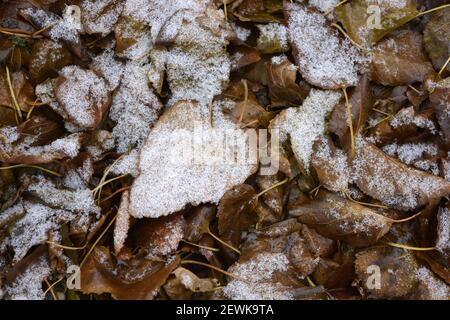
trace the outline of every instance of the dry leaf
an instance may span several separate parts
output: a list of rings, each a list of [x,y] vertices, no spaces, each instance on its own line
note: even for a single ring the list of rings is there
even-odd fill
[[[372,80],[383,85],[392,85],[390,86],[409,84],[416,82],[421,82],[425,79],[427,75],[434,72],[432,65],[423,49],[423,38],[420,33],[409,30],[403,30],[379,43],[374,47],[370,75]]]
[[[374,210],[341,197],[336,194],[325,191],[321,191],[315,199],[305,203],[298,203],[289,209],[289,214],[297,217],[299,221],[315,229],[324,236],[338,240],[342,240],[354,246],[362,247],[370,245],[375,243],[388,232],[391,225],[391,221]]]

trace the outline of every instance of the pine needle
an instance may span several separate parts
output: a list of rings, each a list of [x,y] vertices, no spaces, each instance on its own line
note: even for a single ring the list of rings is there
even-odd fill
[[[242,80],[244,87],[244,102],[239,119],[238,124],[240,124],[243,120],[245,110],[247,105],[248,95],[248,89],[247,80],[245,79]]]
[[[239,250],[230,244],[229,244],[220,238],[210,231],[209,227],[208,225],[207,232],[207,233],[217,241],[235,252],[240,255],[242,255],[241,254],[240,250]]]
[[[408,84],[409,89],[410,88],[414,91],[419,95],[423,95],[422,94],[420,91],[410,84]],[[439,77],[439,74],[438,75]]]
[[[437,75],[437,78],[441,78],[441,75],[446,68],[447,66],[450,62],[450,55],[447,60],[444,64],[442,68],[440,70]]]
[[[109,183],[122,178],[128,175],[129,174],[125,174],[115,177],[103,182],[93,189],[91,190],[94,194],[94,195],[96,194],[98,190],[102,189],[102,187]]]
[[[56,176],[61,177],[62,175],[54,171],[41,167],[36,165],[18,164],[16,165],[8,166],[4,167],[0,167],[0,170],[5,170],[17,168],[32,168],[41,170],[45,172]]]
[[[423,213],[423,211],[421,211],[409,217],[402,219],[397,220],[391,219],[390,219],[392,223],[400,223],[404,222],[409,221],[415,218]]]
[[[53,300],[59,300],[56,295],[53,289],[47,279],[45,279],[45,282],[46,284],[50,289],[51,294],[53,298]]]
[[[99,242],[103,237],[116,220],[117,216],[117,213],[110,222],[105,229],[96,240],[83,259],[80,264],[80,268],[83,266],[87,259]]]
[[[204,266],[224,274],[228,276],[236,279],[240,281],[247,282],[248,284],[248,281],[244,279],[226,271],[222,269],[207,263],[199,262],[201,261],[189,260],[182,260],[180,263],[181,265],[186,264],[194,264]]]
[[[44,297],[50,290],[52,293],[52,288],[64,279],[66,277],[63,277],[57,280],[47,288],[44,292]]]
[[[17,114],[20,121],[21,123],[23,120],[20,106],[16,98],[14,90],[12,84],[11,80],[10,73],[8,66],[6,66],[6,72],[7,82],[12,99],[14,104],[16,108]]]
[[[437,7],[421,12],[414,17],[415,18],[432,12],[443,9],[447,7],[450,7],[450,4],[444,4],[446,5],[442,5],[438,7]]]
[[[289,180],[288,176],[287,178],[286,178],[282,181],[277,183],[262,191],[256,195],[255,194],[255,199],[257,199],[262,195],[268,192],[269,191],[274,189],[288,182]]]
[[[363,51],[365,51],[365,49],[359,44],[350,37],[344,30],[344,29],[337,24],[336,23],[332,23],[331,25],[339,30],[348,40],[358,48]]]
[[[416,247],[397,243],[389,242],[384,243],[390,246],[404,249],[408,250],[417,251],[429,251],[436,250],[436,248],[434,247]]]
[[[50,244],[57,247],[67,250],[75,250],[73,251],[81,250],[85,249],[87,247],[87,243],[84,245],[80,247],[76,247],[66,246],[60,244],[52,241],[44,241],[48,244]]]
[[[344,192],[345,195],[348,199],[349,200],[355,203],[370,207],[380,208],[384,209],[388,209],[390,207],[383,205],[375,204],[363,202],[358,201],[352,198],[348,193],[349,192]]]
[[[209,118],[210,128],[213,128],[213,97],[210,98],[209,109]]]
[[[309,285],[309,286],[314,287],[316,287],[316,285],[308,275],[306,278]]]
[[[181,239],[181,241],[187,244],[201,248],[207,250],[215,252],[219,252],[220,250],[220,249],[207,246],[200,245],[186,240],[185,239]]]
[[[347,92],[345,87],[343,88],[342,89],[344,94],[346,106],[347,114],[347,121],[350,132],[351,146],[351,154],[350,158],[351,160],[354,158],[355,154],[355,139],[353,127],[353,122],[352,117],[351,108],[348,97]]]

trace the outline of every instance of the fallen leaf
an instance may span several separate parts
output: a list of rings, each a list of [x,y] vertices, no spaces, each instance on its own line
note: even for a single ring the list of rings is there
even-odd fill
[[[256,165],[251,158],[241,165],[236,166],[234,161],[224,160],[221,146],[223,142],[234,155],[232,159],[245,159],[244,151],[247,152],[248,134],[240,129],[223,115],[218,104],[213,105],[213,126],[226,130],[227,135],[232,134],[238,140],[243,142],[245,148],[238,147],[228,137],[225,143],[225,134],[220,130],[218,135],[208,135],[215,129],[210,127],[209,110],[204,108],[193,102],[179,102],[166,111],[161,117],[150,133],[140,155],[140,175],[135,179],[130,194],[130,202],[131,214],[135,217],[157,217],[181,210],[187,203],[197,204],[208,202],[217,203],[226,191],[236,185],[243,183],[247,177],[256,171]],[[192,141],[194,129],[201,130],[205,132],[203,141]],[[199,148],[204,151],[200,153],[192,153]]]
[[[446,31],[450,26],[450,8],[445,8],[435,12],[430,15],[430,19],[427,23],[423,32],[424,36],[424,46],[434,66],[435,70],[440,71],[450,55],[450,50],[448,46],[450,39],[449,33]],[[450,67],[448,64],[445,70],[450,71]]]
[[[383,203],[396,209],[408,211],[417,209],[450,193],[450,183],[439,177],[411,168],[397,160],[388,156],[382,151],[372,144],[358,137],[357,141],[355,158],[352,164],[352,179],[356,184],[360,190]]]
[[[349,163],[347,156],[344,151],[335,147],[331,139],[332,138],[321,138],[315,142],[311,159],[311,163],[317,174],[319,180],[322,185],[329,190],[337,192],[340,191],[346,192],[348,189],[348,185],[350,177]]]
[[[427,75],[434,72],[432,65],[423,49],[423,38],[420,33],[409,30],[403,30],[377,44],[374,48],[370,72],[370,76],[372,80],[383,85],[388,85],[392,86],[408,84],[416,82],[421,82],[425,79]]]
[[[140,259],[135,259],[119,264],[114,263],[108,248],[104,247],[96,247],[81,268],[81,291],[86,294],[95,294],[110,293],[114,299],[121,300],[152,300],[155,296],[170,274],[179,265],[179,258],[177,257],[166,263]]]
[[[272,59],[271,63],[266,63],[268,81],[269,95],[272,107],[283,106],[294,107],[299,106],[308,94],[309,88],[310,87],[303,83],[300,85],[296,83],[297,73],[297,67],[290,62],[286,57],[282,57],[279,59]]]
[[[358,84],[349,95],[349,101],[353,130],[355,136],[362,131],[367,120],[370,112],[374,104],[374,99],[369,79],[366,75],[361,76]],[[328,129],[339,137],[340,144],[344,150],[348,151],[351,147],[351,142],[350,129],[348,123],[348,115],[346,103],[344,100],[334,108],[328,125]]]
[[[321,191],[315,199],[305,203],[298,203],[289,209],[289,214],[296,217],[301,222],[313,228],[326,237],[338,240],[342,240],[353,246],[362,247],[370,245],[375,243],[388,232],[391,225],[391,220],[377,213],[374,210],[341,197],[336,194],[325,191]]]

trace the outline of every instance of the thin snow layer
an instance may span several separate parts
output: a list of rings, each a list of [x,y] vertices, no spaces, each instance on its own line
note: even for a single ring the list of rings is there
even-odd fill
[[[120,86],[114,95],[109,116],[116,124],[112,132],[116,142],[117,152],[122,153],[127,152],[130,147],[140,147],[144,141],[150,130],[151,125],[156,121],[163,107],[161,103],[148,85],[147,74],[150,69],[150,65],[139,62],[130,61],[126,64],[122,81]]]
[[[324,13],[327,12],[335,7],[340,1],[341,0],[309,0],[308,4],[318,9],[322,12]]]
[[[308,82],[325,89],[334,89],[344,86],[353,86],[357,84],[358,80],[358,72],[365,59],[361,55],[359,51],[353,46],[349,40],[340,38],[335,30],[326,25],[326,18],[321,14],[310,10],[305,7],[291,3],[286,3],[288,22],[288,27],[290,42],[294,49],[294,56],[300,69],[301,74]]]
[[[92,34],[102,34],[100,35],[105,36],[113,31],[115,25],[122,10],[122,3],[118,0],[84,0],[80,5],[82,16],[82,22],[87,33]]]
[[[438,216],[437,235],[436,246],[437,250],[446,256],[450,255],[450,210],[444,207],[440,209]]]
[[[450,300],[450,287],[444,282],[435,276],[433,274],[430,270],[425,267],[420,267],[416,272],[416,276],[418,277],[420,282],[426,289],[428,294],[427,298],[431,300]]]
[[[128,233],[130,226],[130,217],[128,209],[129,207],[129,191],[127,190],[122,193],[120,205],[117,214],[117,219],[115,223],[114,232],[114,249],[116,254],[118,254],[124,246]]]
[[[169,104],[177,101],[190,99],[198,101],[203,105],[207,105],[212,97],[221,93],[228,83],[231,67],[231,62],[226,49],[228,42],[226,39],[227,33],[225,28],[223,12],[219,10],[209,9],[205,14],[194,16],[185,16],[174,41],[174,45],[171,49],[167,51],[166,62],[167,77],[172,94]]]
[[[108,104],[110,99],[108,87],[104,79],[99,77],[92,70],[85,70],[76,65],[64,67],[60,72],[60,76],[64,80],[59,83],[56,93],[57,100],[64,108],[59,107],[54,110],[66,119],[72,121],[81,128],[92,128],[98,125],[98,118],[102,116],[104,110],[104,106]]]
[[[385,204],[394,208],[407,211],[415,209],[423,205],[427,204],[430,199],[437,198],[444,196],[450,191],[450,185],[446,180],[409,167],[406,165],[387,156],[383,151],[372,145],[359,136],[356,140],[356,152],[355,157],[352,163],[352,174],[351,178],[363,192],[381,201]]]
[[[234,186],[243,183],[247,177],[255,172],[257,168],[257,157],[247,156],[250,148],[250,134],[245,132],[222,114],[220,103],[214,103],[213,108],[213,128],[210,127],[209,110],[202,107],[196,103],[187,101],[175,104],[162,116],[150,133],[141,151],[139,168],[140,174],[132,186],[130,197],[130,214],[136,217],[157,217],[167,215],[182,209],[185,205],[191,203],[195,205],[204,202],[218,203],[225,192]]]
[[[271,23],[267,24],[257,24],[260,34],[257,40],[257,48],[263,51],[269,49],[269,50],[274,47],[281,49],[280,51],[284,52],[289,50],[289,44],[288,40],[287,29],[284,25],[277,23]]]
[[[392,143],[381,148],[387,154],[391,156],[395,156],[401,161],[406,164],[410,165],[416,160],[428,155],[429,156],[433,156],[437,155],[438,150],[438,146],[436,144],[428,143],[407,143],[403,144]]]
[[[124,67],[123,63],[117,60],[113,50],[105,50],[105,51],[93,58],[90,68],[100,76],[102,76],[106,81],[108,85],[110,91],[114,90],[118,87],[123,76],[124,71]]]
[[[24,217],[15,223],[11,232],[10,245],[14,251],[14,258],[13,260],[15,263],[21,260],[27,253],[30,248],[43,242],[48,239],[48,231],[57,231],[61,223],[69,221],[77,217],[72,213],[66,210],[54,209],[41,204],[25,201],[23,204],[25,211]]]
[[[155,43],[160,36],[164,33],[168,36],[172,37],[176,35],[180,29],[182,20],[186,17],[194,17],[200,12],[205,12],[209,0],[186,0],[182,1],[178,0],[127,0],[124,4],[122,15],[144,27],[149,27],[150,31],[145,33],[133,31],[131,27],[120,31],[128,38],[133,38],[138,41],[125,51],[121,56],[134,60],[138,59],[146,55],[149,51],[153,49]]]
[[[44,292],[42,289],[42,283],[47,276],[50,275],[51,271],[50,265],[45,257],[41,257],[37,262],[30,266],[21,274],[17,277],[11,285],[7,285],[5,290],[7,297],[11,300],[41,300],[45,299]]]
[[[281,112],[272,122],[270,126],[273,129],[279,129],[281,142],[285,142],[289,136],[294,154],[305,170],[309,172],[309,167],[311,156],[313,152],[313,148],[314,142],[323,136],[325,128],[325,121],[327,116],[339,101],[342,95],[339,91],[323,90],[312,89],[308,96],[300,107],[292,107]]]
[[[235,300],[292,300],[293,296],[288,287],[280,283],[273,283],[271,279],[275,272],[287,272],[289,261],[285,254],[281,253],[262,253],[243,263],[238,262],[231,266],[227,271],[242,279],[232,278],[223,290],[224,294],[229,298]]]

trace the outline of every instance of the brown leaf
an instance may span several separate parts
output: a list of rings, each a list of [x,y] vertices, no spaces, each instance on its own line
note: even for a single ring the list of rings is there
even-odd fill
[[[281,12],[282,8],[282,4],[278,1],[274,0],[246,0],[242,1],[237,1],[231,6],[231,10],[234,15],[240,20],[246,22],[251,21],[260,23],[281,22],[283,21]]]
[[[266,192],[261,196],[263,203],[269,207],[274,214],[273,215],[274,221],[271,221],[272,223],[283,219],[283,187],[280,187],[272,189]],[[277,175],[260,175],[256,177],[256,182],[261,191],[268,189],[274,185],[284,180]]]
[[[349,100],[353,130],[355,136],[364,129],[364,125],[368,118],[369,113],[372,108],[374,103],[374,99],[369,79],[366,74],[365,74],[360,77],[359,83],[349,95]],[[341,145],[343,149],[348,151],[351,145],[350,129],[348,125],[348,116],[346,103],[344,100],[334,108],[328,125],[329,130],[338,136]]]
[[[413,291],[418,284],[418,280],[416,276],[416,271],[418,266],[412,254],[401,249],[390,247],[372,247],[364,250],[356,254],[355,269],[358,283],[369,296],[369,298],[390,299],[403,297]],[[370,266],[380,267],[380,287],[372,286],[374,283],[374,277],[368,278],[374,274],[374,269],[369,269]]]
[[[268,62],[266,63],[267,73],[267,78],[269,91],[269,95],[271,102],[271,107],[284,106],[290,107],[299,106],[309,93],[309,85],[303,82],[300,85],[296,83],[297,73],[297,67],[293,64],[285,57],[284,57],[280,63]]]
[[[117,218],[115,223],[114,232],[114,251],[117,256],[124,247],[126,238],[127,238],[130,227],[130,223],[131,217],[129,211],[129,191],[127,190],[122,193],[122,194],[119,208],[117,212]]]
[[[439,177],[411,168],[397,160],[390,157],[375,146],[367,142],[362,139],[358,139],[357,142],[355,158],[352,163],[353,171],[353,180],[361,191],[370,196],[396,209],[408,211],[419,208],[450,193],[450,183]]]
[[[341,197],[336,194],[325,191],[321,191],[315,199],[305,203],[298,203],[289,210],[289,214],[297,217],[299,221],[313,228],[326,237],[338,240],[342,240],[354,246],[361,247],[370,245],[375,243],[388,232],[391,225],[390,220],[371,209]]]
[[[241,127],[250,128],[267,127],[270,121],[275,115],[262,107],[257,99],[255,94],[251,89],[251,84],[247,83],[247,100],[245,100],[245,87],[243,82],[239,82],[230,85],[224,93],[223,96],[227,98],[231,98],[237,102],[233,109],[222,108],[223,112],[231,117],[234,122],[241,125]]]
[[[21,136],[19,141],[22,142],[28,137],[33,137],[30,146],[39,146],[51,143],[53,141],[61,137],[63,133],[63,129],[59,123],[50,120],[44,117],[36,115],[31,117],[27,120],[18,126],[18,131]]]
[[[138,220],[129,232],[129,236],[141,250],[140,252],[147,255],[147,257],[153,258],[165,256],[174,252],[177,248],[179,243],[184,236],[185,220],[181,214],[174,214],[167,216],[154,219],[147,218]]]
[[[18,71],[16,72],[10,73],[11,84],[14,91],[14,94],[21,110],[25,112],[29,111],[30,107],[27,103],[34,102],[34,89],[29,80],[27,74],[23,71]],[[10,89],[7,80],[7,75],[5,69],[1,67],[0,72],[0,106],[5,106],[16,110],[16,107],[11,96]]]
[[[447,60],[450,55],[450,47],[449,49],[450,35],[448,31],[450,24],[450,8],[445,8],[442,10],[436,11],[430,15],[430,19],[426,25],[424,31],[424,46],[433,64],[435,69],[439,71]],[[447,65],[446,70],[450,73],[450,65]]]
[[[245,45],[237,46],[231,48],[230,52],[231,56],[231,60],[232,66],[231,71],[235,71],[242,68],[257,62],[261,59],[260,52],[256,49]]]
[[[49,78],[58,77],[58,71],[65,66],[69,65],[72,61],[72,57],[69,51],[60,43],[47,39],[42,39],[35,43],[31,52],[28,65],[30,76],[36,83],[40,83]]]
[[[56,85],[55,95],[61,107],[55,110],[67,121],[71,122],[77,127],[88,129],[95,129],[100,125],[110,106],[111,100],[111,96],[106,83],[104,79],[99,77],[92,70],[85,70],[77,66],[68,66],[62,70],[57,80]]]
[[[240,246],[242,232],[247,231],[249,227],[255,224],[258,218],[255,210],[257,198],[255,198],[256,194],[255,190],[250,185],[242,184],[244,185],[239,185],[226,192],[219,203],[217,215],[218,219],[218,226],[219,234],[223,240],[236,247]]]
[[[214,290],[219,284],[217,280],[212,278],[200,278],[189,270],[182,267],[179,267],[172,272],[178,280],[189,290],[193,292],[209,292]]]
[[[369,46],[375,43],[394,30],[398,28],[412,19],[417,15],[416,0],[410,0],[399,3],[392,4],[389,2],[381,2],[374,5],[374,2],[369,0],[356,0],[344,4],[338,7],[334,10],[337,18],[343,25],[350,37],[360,44],[365,46]],[[374,8],[380,12],[380,26],[372,27],[368,27],[369,23],[377,23],[371,19],[378,17]]]
[[[203,235],[207,230],[207,228],[215,216],[216,214],[216,206],[208,205],[202,205],[195,208],[193,213],[188,217],[186,218],[185,237],[188,241],[196,243],[201,239]]]
[[[133,259],[129,261],[115,264],[109,251],[106,247],[96,247],[85,263],[82,267],[80,276],[81,280],[81,291],[86,294],[95,294],[110,293],[113,298],[120,300],[149,300],[153,299],[170,274],[179,265],[179,258],[177,257],[166,263],[140,259]]]
[[[435,72],[423,49],[423,38],[419,33],[409,30],[404,30],[384,40],[374,47],[372,60],[370,74],[372,80],[380,84],[393,86],[397,85],[410,84],[416,82],[422,82],[428,74]]]
[[[316,172],[321,185],[332,191],[347,191],[350,175],[348,160],[346,154],[341,150],[336,148],[330,138],[323,137],[316,141],[313,148],[313,152],[311,160],[311,163]]]

